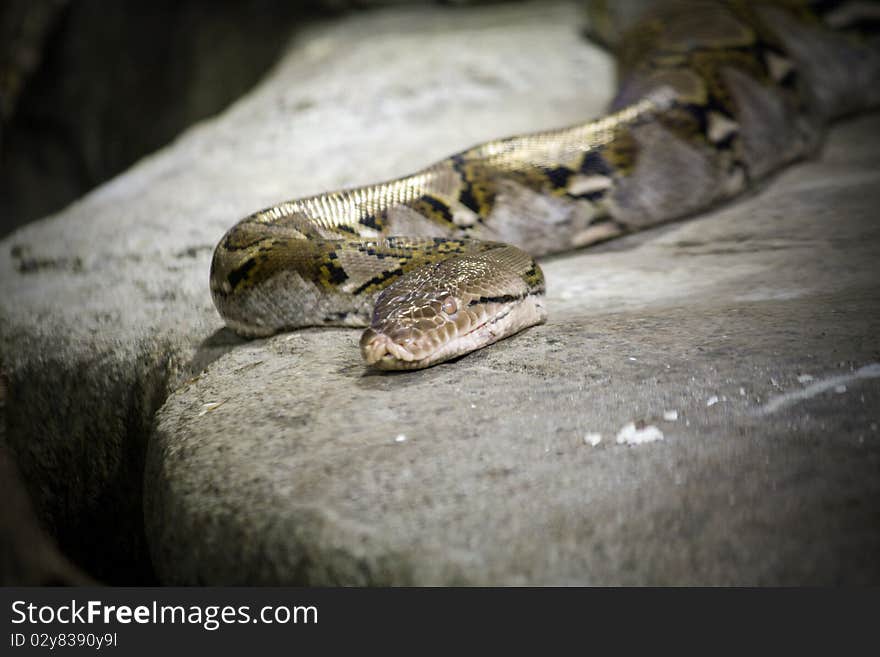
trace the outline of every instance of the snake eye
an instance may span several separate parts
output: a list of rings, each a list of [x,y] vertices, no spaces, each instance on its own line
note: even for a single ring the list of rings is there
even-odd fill
[[[443,301],[441,307],[442,310],[446,315],[451,316],[455,314],[458,310],[458,306],[456,301],[454,297],[448,295]]]

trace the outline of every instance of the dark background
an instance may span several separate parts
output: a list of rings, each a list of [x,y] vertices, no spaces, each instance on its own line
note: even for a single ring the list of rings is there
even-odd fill
[[[0,153],[0,236],[31,220],[53,213],[171,140],[188,125],[219,112],[254,85],[276,59],[283,45],[299,25],[338,13],[344,3],[286,2],[275,0],[221,0],[216,2],[165,0],[6,0],[0,7],[0,119],[2,126]]]

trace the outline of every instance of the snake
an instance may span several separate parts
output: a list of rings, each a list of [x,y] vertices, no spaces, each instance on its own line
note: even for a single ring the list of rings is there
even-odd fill
[[[545,279],[536,258],[577,249],[698,213],[751,190],[781,168],[818,152],[825,126],[834,119],[880,105],[880,7],[873,2],[690,0],[666,2],[592,2],[588,9],[591,35],[615,54],[619,81],[607,114],[579,125],[494,140],[454,154],[415,173],[389,181],[282,202],[243,218],[226,232],[214,250],[209,286],[215,306],[229,328],[249,339],[309,326],[366,326],[358,346],[368,369],[413,370],[458,358],[546,320]]]

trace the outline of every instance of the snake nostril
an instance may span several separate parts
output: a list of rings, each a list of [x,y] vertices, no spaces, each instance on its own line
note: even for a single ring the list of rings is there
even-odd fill
[[[360,346],[362,357],[369,366],[377,363],[383,359],[388,353],[388,337],[370,328],[364,331],[360,341]]]
[[[375,330],[371,328],[367,328],[363,333],[360,339],[360,346],[362,350],[367,348],[370,343],[374,342],[379,334]]]

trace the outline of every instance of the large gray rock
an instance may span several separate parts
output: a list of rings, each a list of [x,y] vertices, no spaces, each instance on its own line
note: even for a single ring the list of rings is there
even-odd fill
[[[0,244],[0,362],[9,376],[8,443],[18,459],[40,513],[70,555],[98,576],[111,581],[150,581],[149,567],[132,574],[132,564],[147,564],[140,508],[144,452],[154,413],[171,390],[237,341],[225,332],[209,298],[208,275],[211,250],[229,226],[247,213],[283,199],[400,175],[481,140],[534,128],[568,124],[600,112],[612,88],[612,63],[580,37],[581,12],[571,4],[536,4],[475,9],[405,8],[359,15],[299,34],[263,84],[217,119],[196,126],[171,145],[51,218],[19,230]]]
[[[210,303],[207,281],[211,248],[235,218],[281,199],[398,175],[485,138],[574,122],[598,112],[611,93],[611,61],[579,38],[580,15],[573,6],[538,4],[473,10],[404,9],[359,16],[300,36],[264,84],[216,120],[197,126],[171,146],[57,216],[13,235],[0,249],[0,354],[10,382],[9,437],[40,505],[81,561],[128,563],[142,555],[140,468],[148,451],[144,484],[146,531],[157,572],[165,583],[435,584],[458,583],[783,583],[880,582],[878,382],[880,298],[877,294],[879,119],[871,116],[836,128],[821,160],[791,169],[756,196],[702,218],[545,263],[551,322],[457,361],[414,374],[367,374],[357,354],[357,331],[313,329],[246,343],[226,332]],[[664,439],[637,445],[616,444],[615,437],[630,422],[646,424],[620,436]]]
[[[217,360],[198,378],[172,394],[160,412],[150,447],[147,480],[147,525],[157,569],[168,583],[429,584],[767,584],[880,582],[880,436],[878,432],[880,299],[878,294],[880,148],[874,139],[880,120],[874,116],[836,129],[821,161],[792,168],[757,196],[700,219],[624,240],[603,252],[584,252],[546,262],[549,323],[450,364],[393,376],[366,373],[359,360],[356,331],[303,331],[242,345]],[[616,442],[624,438],[665,438],[637,445]]]

